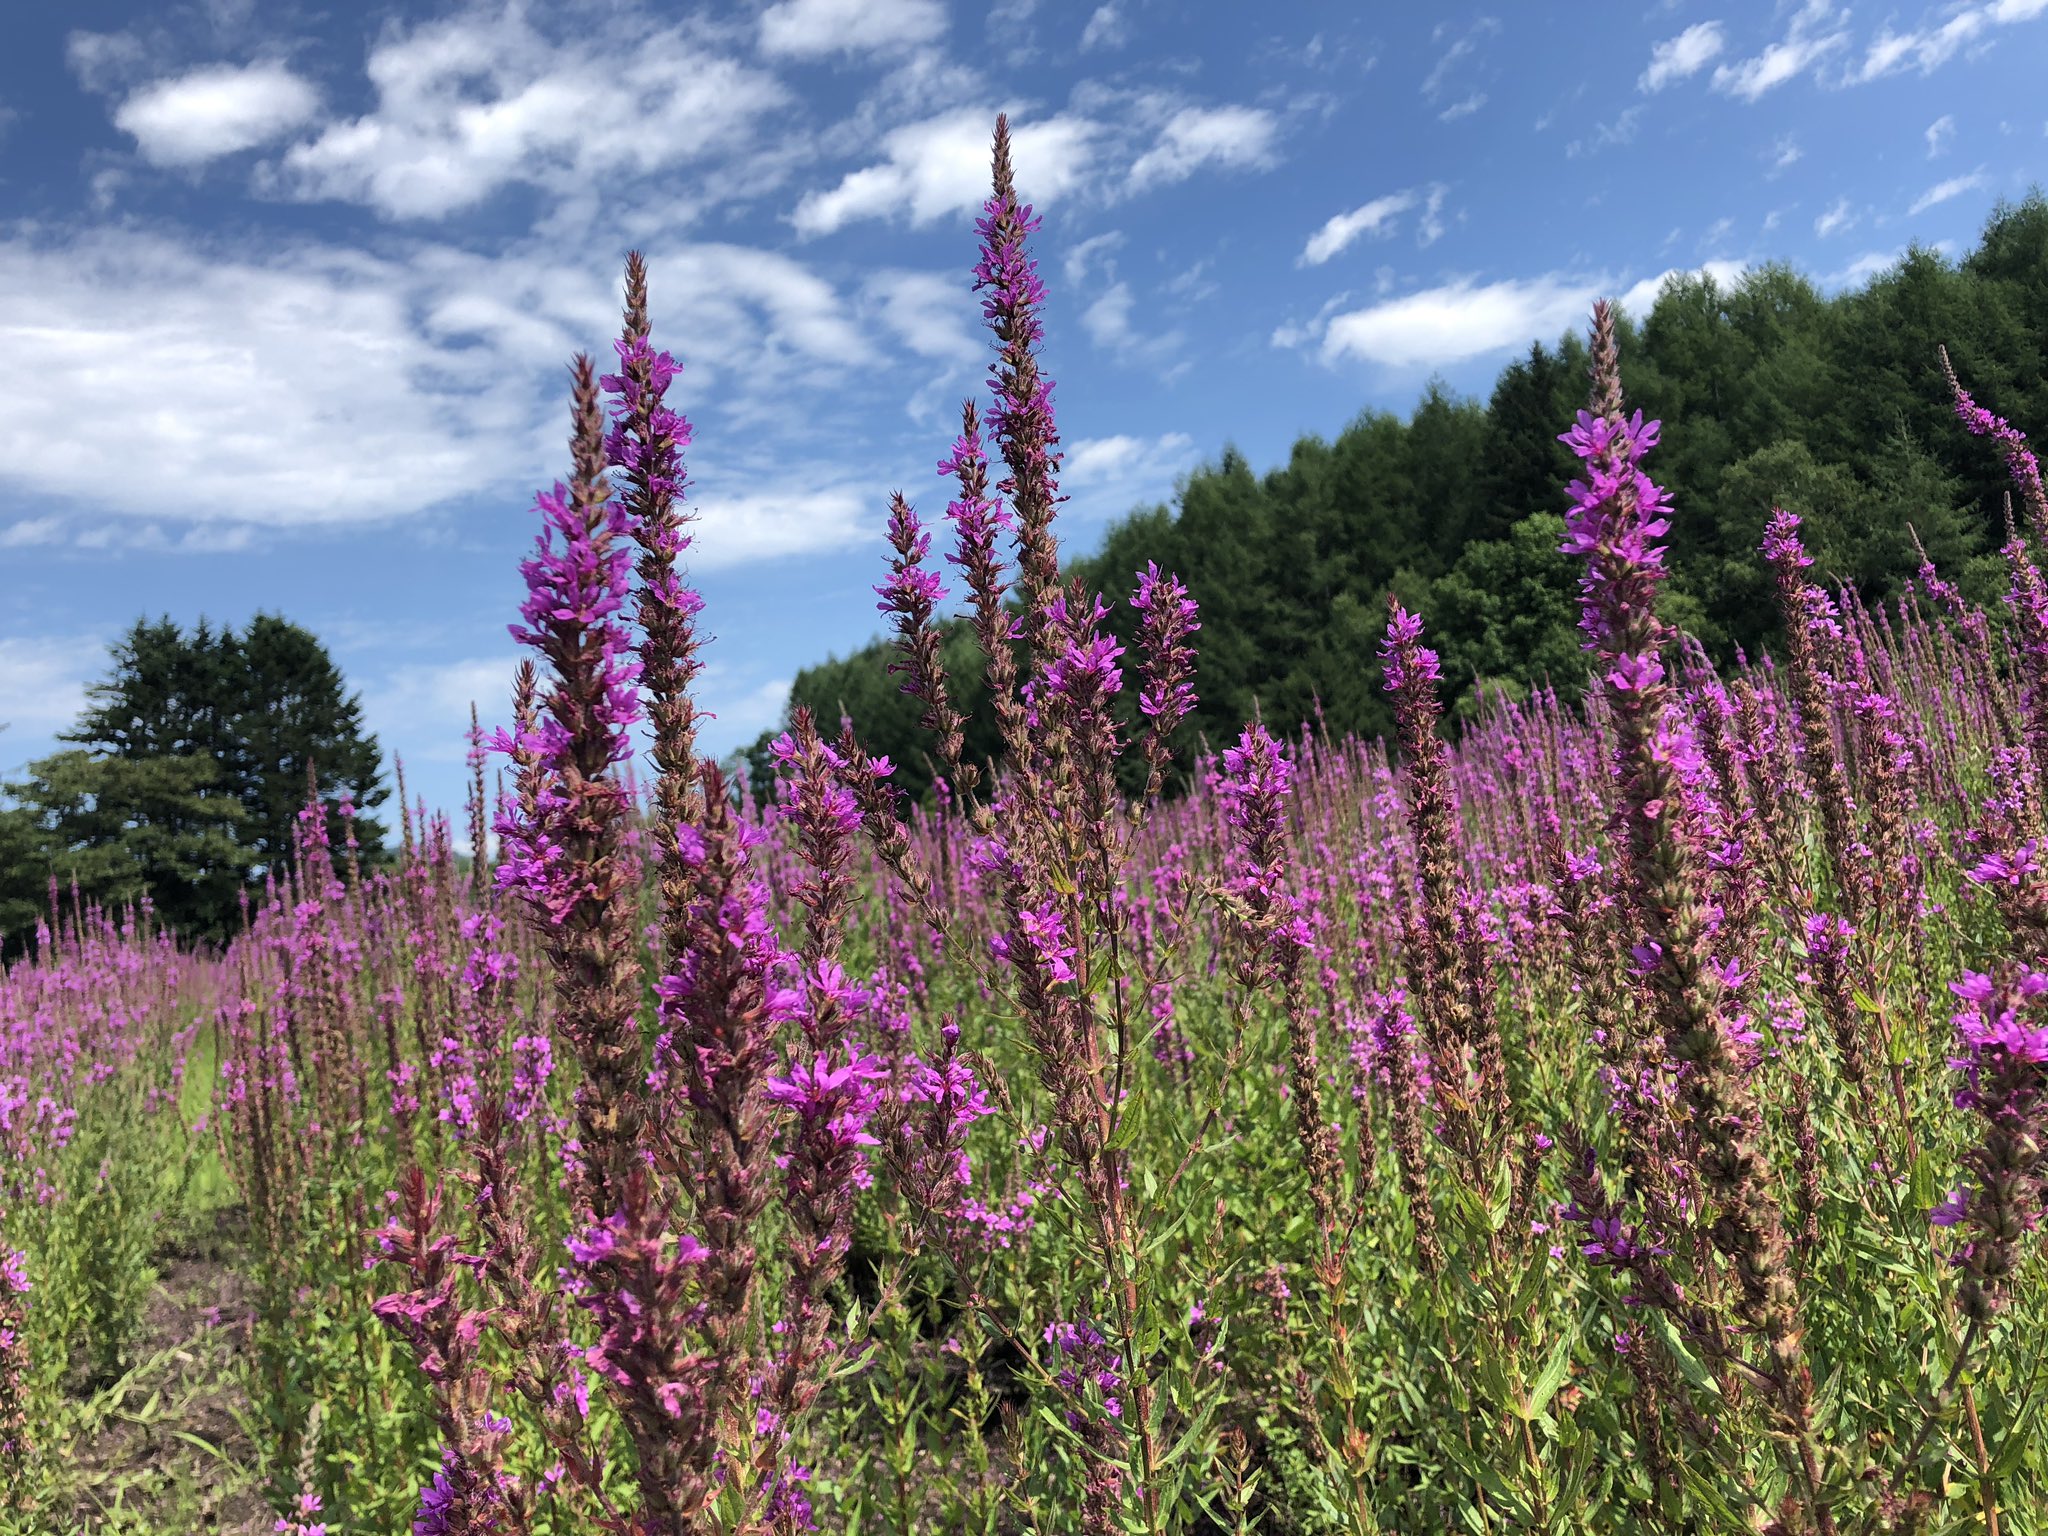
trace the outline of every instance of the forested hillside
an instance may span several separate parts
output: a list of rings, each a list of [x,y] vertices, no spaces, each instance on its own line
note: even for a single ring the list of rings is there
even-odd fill
[[[1666,426],[1659,458],[1676,503],[1666,612],[1721,658],[1770,643],[1775,622],[1766,570],[1753,555],[1773,505],[1803,516],[1819,571],[1874,598],[1893,593],[1918,561],[1914,541],[1977,598],[1994,591],[2005,473],[1990,446],[1955,430],[1936,350],[1943,344],[1984,403],[2032,428],[2048,420],[2048,207],[2038,193],[1993,213],[1976,248],[1957,260],[1918,247],[1863,287],[1828,298],[1809,278],[1780,264],[1752,270],[1730,287],[1703,276],[1674,279],[1620,338],[1627,396]],[[1197,709],[1183,741],[1228,739],[1252,714],[1289,726],[1320,710],[1333,730],[1381,733],[1390,723],[1375,653],[1389,590],[1429,615],[1448,681],[1469,700],[1478,682],[1520,690],[1547,679],[1575,692],[1581,674],[1573,562],[1558,552],[1572,457],[1556,436],[1585,398],[1585,345],[1570,335],[1506,366],[1484,402],[1430,387],[1409,417],[1363,411],[1333,440],[1304,435],[1284,465],[1260,473],[1231,447],[1188,478],[1173,504],[1134,510],[1089,555],[1069,549],[1070,571],[1109,594],[1128,593],[1146,560],[1180,573],[1202,607]],[[791,695],[827,722],[849,715],[869,748],[894,758],[907,788],[929,786],[916,704],[898,694],[886,640],[800,672]],[[958,700],[978,699],[971,640],[953,646]],[[1114,622],[1127,638],[1136,616],[1119,603]],[[761,779],[771,732],[749,754]],[[978,741],[985,752],[994,733],[983,716]]]

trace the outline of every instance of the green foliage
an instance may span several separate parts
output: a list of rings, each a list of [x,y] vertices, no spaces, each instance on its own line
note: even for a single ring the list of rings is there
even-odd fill
[[[1974,251],[1958,263],[1917,247],[1863,289],[1829,298],[1787,265],[1766,265],[1725,286],[1706,274],[1676,277],[1621,339],[1625,390],[1665,425],[1659,472],[1677,502],[1666,613],[1695,633],[1718,660],[1771,643],[1778,626],[1767,575],[1754,553],[1774,504],[1802,513],[1819,568],[1873,601],[1894,596],[1919,561],[1914,534],[1947,576],[1980,601],[1996,591],[2005,473],[1989,446],[1955,429],[1937,360],[1943,343],[1985,404],[2025,426],[2048,422],[2048,201],[2037,194],[1994,210]],[[1283,465],[1260,476],[1234,448],[1187,478],[1173,505],[1137,508],[1069,569],[1112,600],[1111,628],[1128,643],[1135,624],[1122,602],[1147,559],[1180,575],[1202,607],[1197,708],[1181,744],[1227,741],[1255,713],[1284,729],[1320,713],[1332,731],[1379,735],[1389,727],[1376,654],[1389,590],[1428,615],[1448,681],[1470,701],[1483,685],[1517,693],[1550,680],[1571,693],[1585,675],[1574,624],[1575,567],[1554,551],[1573,459],[1556,438],[1585,400],[1585,347],[1572,335],[1508,364],[1483,405],[1431,383],[1408,420],[1368,410],[1332,440],[1304,435]],[[917,794],[928,785],[917,707],[883,681],[886,645],[883,641],[798,674],[792,697],[834,722],[842,704],[868,746],[911,768],[902,781]]]
[[[18,807],[0,814],[0,931],[19,935],[46,909],[49,880],[108,908],[152,897],[160,918],[183,936],[220,942],[230,934],[238,893],[255,857],[241,837],[247,819],[243,806],[223,790],[214,762],[202,756],[99,757],[75,748],[29,764],[28,779],[5,786]]]
[[[343,836],[335,808],[345,793],[363,811],[386,800],[377,742],[363,730],[360,697],[346,692],[340,672],[313,634],[278,617],[259,613],[241,632],[200,621],[189,633],[168,618],[137,622],[111,649],[111,674],[89,690],[90,705],[64,739],[80,746],[31,764],[26,781],[6,786],[16,805],[0,809],[0,935],[16,947],[45,908],[50,877],[105,905],[151,897],[159,914],[184,939],[220,942],[236,930],[240,895],[251,878],[290,862],[296,820],[313,783],[329,808],[331,837]],[[380,857],[382,829],[370,815],[358,814],[351,823],[365,861]]]
[[[90,690],[92,704],[66,738],[108,755],[136,759],[198,753],[217,763],[222,787],[243,805],[247,820],[242,838],[259,866],[281,867],[291,856],[296,815],[306,802],[310,774],[316,774],[321,795],[332,806],[346,790],[365,811],[386,799],[376,741],[363,732],[360,696],[346,693],[340,672],[313,634],[274,615],[257,614],[243,631],[213,630],[204,619],[188,634],[168,618],[138,622],[112,649],[113,672]],[[356,817],[355,832],[367,858],[379,852],[382,830],[369,816]]]

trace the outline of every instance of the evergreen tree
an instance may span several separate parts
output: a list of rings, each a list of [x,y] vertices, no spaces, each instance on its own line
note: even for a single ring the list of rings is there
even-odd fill
[[[26,780],[5,786],[19,806],[1,817],[9,884],[0,893],[0,922],[16,941],[44,910],[49,880],[68,890],[75,883],[84,899],[110,907],[152,898],[159,918],[185,939],[223,942],[236,930],[239,894],[255,860],[241,834],[247,821],[241,804],[223,789],[214,762],[198,755],[100,756],[75,748],[30,763]]]
[[[213,628],[202,619],[189,634],[168,618],[138,622],[112,649],[113,673],[89,690],[90,705],[76,726],[62,737],[102,755],[132,761],[191,755],[211,762],[220,791],[239,803],[243,816],[239,837],[257,868],[281,868],[290,861],[297,814],[306,803],[310,771],[331,811],[345,791],[365,811],[385,800],[377,743],[363,729],[359,695],[346,693],[340,672],[313,634],[274,615],[257,614],[243,632]],[[372,817],[359,814],[353,827],[367,859],[381,852],[382,829]]]

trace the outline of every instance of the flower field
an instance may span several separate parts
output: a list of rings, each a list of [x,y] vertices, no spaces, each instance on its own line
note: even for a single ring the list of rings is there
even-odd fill
[[[1585,699],[1491,700],[1453,736],[1425,614],[1390,605],[1381,662],[1398,739],[1335,739],[1312,722],[1250,720],[1235,742],[1187,743],[1178,729],[1201,687],[1199,597],[1156,566],[1099,595],[1063,579],[1053,383],[1039,371],[1043,289],[1000,122],[974,280],[995,345],[987,405],[964,407],[940,523],[895,497],[877,589],[903,687],[922,701],[940,793],[913,805],[849,723],[791,719],[770,805],[698,751],[692,688],[701,664],[676,360],[656,343],[645,267],[629,260],[615,373],[575,364],[568,479],[539,496],[509,727],[473,740],[467,860],[447,816],[408,807],[402,861],[368,869],[319,808],[224,952],[182,950],[147,911],[100,912],[53,889],[49,920],[0,989],[0,1532],[269,1530],[301,1536],[847,1531],[961,1533],[2031,1532],[2048,1529],[2041,1228],[2048,1189],[2048,613],[2048,499],[2027,441],[1950,379],[1959,425],[2003,453],[2014,483],[2007,605],[1977,610],[1930,563],[1894,607],[1825,586],[1790,515],[1759,506],[1756,534],[1786,621],[1782,651],[1722,669],[1657,615],[1671,505],[1655,479],[1659,430],[1621,396],[1614,312],[1595,308],[1587,409],[1557,428],[1582,465],[1567,522],[1594,682]],[[934,625],[958,608],[978,638],[1004,747],[994,771],[966,756]],[[187,1337],[165,1338],[165,1277],[198,1254],[222,1288]],[[1140,619],[1128,652],[1104,626],[1113,602]]]

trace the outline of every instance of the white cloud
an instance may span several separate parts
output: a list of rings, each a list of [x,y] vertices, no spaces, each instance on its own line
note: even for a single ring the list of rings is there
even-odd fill
[[[1096,8],[1083,30],[1078,46],[1083,53],[1099,50],[1115,50],[1125,45],[1129,40],[1130,32],[1128,22],[1117,0],[1110,0]]]
[[[1481,91],[1470,94],[1446,107],[1438,113],[1438,119],[1446,123],[1458,120],[1471,115],[1481,109],[1489,99],[1487,93]]]
[[[0,760],[12,770],[23,750],[42,750],[41,742],[72,725],[85,707],[87,686],[107,673],[110,665],[104,639],[93,635],[0,636],[0,723],[8,727],[0,733]]]
[[[1803,152],[1793,135],[1788,134],[1775,141],[1772,153],[1773,171],[1783,171],[1799,161],[1803,156]]]
[[[1121,231],[1111,230],[1076,243],[1065,255],[1062,270],[1069,287],[1078,287],[1084,282],[1099,258],[1105,269],[1113,270],[1112,253],[1123,246],[1125,238]]]
[[[1707,21],[1690,26],[1676,36],[1658,43],[1653,46],[1650,63],[1638,80],[1638,91],[1654,93],[1673,81],[1688,78],[1695,74],[1723,52],[1727,43],[1720,21]]]
[[[1928,147],[1928,158],[1936,158],[1945,150],[1955,134],[1955,118],[1945,114],[1934,122],[1925,130],[1924,137]]]
[[[509,649],[501,656],[460,658],[436,663],[405,662],[369,678],[362,688],[365,724],[382,743],[409,742],[403,754],[408,762],[463,762],[468,749],[465,733],[472,703],[486,732],[510,722],[513,678],[519,657]]]
[[[805,194],[792,217],[798,234],[808,237],[828,234],[860,219],[904,217],[919,226],[978,207],[989,193],[989,146],[995,111],[971,106],[894,129],[882,138],[883,160],[846,175],[833,189]],[[1078,186],[1094,166],[1101,128],[1087,118],[1063,116],[1011,128],[1012,155],[1021,196],[1036,206],[1051,202]]]
[[[970,363],[982,357],[985,348],[972,329],[979,309],[967,284],[955,274],[886,269],[871,276],[863,284],[863,295],[888,330],[912,353],[939,362]]]
[[[215,65],[150,84],[130,94],[113,115],[114,126],[134,137],[144,158],[159,166],[187,168],[268,143],[309,121],[318,110],[319,96],[312,85],[279,63],[256,63],[245,66]]]
[[[1859,256],[1840,271],[1829,275],[1823,281],[1824,287],[1839,288],[1858,286],[1892,267],[1902,253],[1896,250],[1889,252],[1872,252]]]
[[[934,42],[945,34],[947,23],[943,0],[780,0],[763,11],[760,21],[761,51],[772,57],[814,59],[838,53],[861,53],[905,48]]]
[[[1838,199],[1815,220],[1814,228],[1817,235],[1826,238],[1852,227],[1856,222],[1856,216],[1852,213],[1850,200],[1845,196]]]
[[[95,555],[230,554],[250,548],[254,541],[253,529],[241,524],[200,524],[187,527],[174,536],[156,522],[90,520],[73,514],[51,515],[26,519],[0,528],[0,548],[68,549]]]
[[[107,230],[67,246],[0,242],[0,289],[10,294],[0,344],[15,365],[0,377],[0,479],[42,496],[78,497],[129,515],[287,523],[367,520],[420,509],[497,478],[484,439],[525,424],[486,359],[444,353],[414,329],[403,274],[384,262],[350,253],[308,250],[256,263],[146,235]],[[94,397],[119,420],[123,457],[137,473],[80,477],[73,400]]]
[[[1193,447],[1192,439],[1182,433],[1170,432],[1155,438],[1142,438],[1124,434],[1078,441],[1070,446],[1063,467],[1063,482],[1072,489],[1082,490],[1184,464]]]
[[[1843,23],[1846,12],[1836,14],[1830,0],[1805,0],[1790,22],[1785,37],[1754,56],[1732,64],[1717,66],[1713,76],[1714,89],[1750,102],[1808,71],[1846,44],[1849,38]]]
[[[566,196],[587,195],[592,186],[684,164],[728,159],[747,148],[761,119],[788,101],[787,90],[770,75],[716,54],[687,24],[654,31],[622,13],[609,29],[555,37],[540,34],[517,6],[497,11],[473,10],[408,31],[391,30],[371,49],[367,69],[378,98],[373,112],[328,124],[316,137],[290,147],[261,179],[261,185],[301,199],[357,201],[399,218],[437,218],[475,206],[506,186],[525,183]]]
[[[1397,368],[1444,365],[1518,346],[1532,339],[1553,337],[1583,320],[1602,287],[1584,279],[1552,276],[1522,280],[1507,280],[1481,285],[1467,278],[1333,316],[1322,331],[1322,355],[1328,363],[1350,358]]]
[[[1076,441],[1068,446],[1062,473],[1062,486],[1072,497],[1070,508],[1078,522],[1093,522],[1118,516],[1137,505],[1168,499],[1177,476],[1191,467],[1196,456],[1192,439],[1182,432],[1168,432],[1152,438],[1125,434]],[[1124,573],[1111,573],[1113,580]]]
[[[1363,236],[1379,237],[1390,233],[1398,216],[1414,208],[1419,200],[1416,191],[1406,190],[1374,199],[1346,213],[1333,216],[1309,239],[1296,265],[1309,266],[1322,265],[1347,249]]]
[[[1107,350],[1120,351],[1136,338],[1130,323],[1134,300],[1127,282],[1118,281],[1095,300],[1082,314],[1082,323],[1094,344]]]
[[[1989,186],[1990,178],[1985,171],[1979,171],[1947,179],[1923,192],[1908,209],[1909,217],[1968,193]]]
[[[693,570],[712,570],[759,560],[848,549],[869,544],[880,521],[880,502],[869,488],[825,482],[813,485],[791,482],[772,487],[725,493],[712,486],[696,499],[698,521],[690,557]]]
[[[1237,169],[1260,168],[1273,163],[1272,149],[1278,126],[1273,114],[1262,109],[1232,105],[1214,108],[1184,108],[1169,118],[1153,147],[1140,156],[1130,169],[1129,182],[1134,190],[1185,180],[1206,165]]]
[[[389,259],[305,245],[259,259],[132,231],[108,230],[69,242],[0,241],[0,348],[12,365],[0,375],[0,484],[42,500],[150,521],[282,527],[380,522],[481,495],[517,500],[561,468],[562,362],[579,346],[596,350],[616,325],[615,280],[608,266],[560,266],[548,252],[490,258],[428,245]],[[721,421],[786,422],[790,397],[875,351],[834,287],[781,253],[705,243],[649,251],[659,336],[685,337],[686,394],[714,401]],[[725,559],[786,552],[801,542],[802,519],[784,528],[751,503],[741,528],[706,533]],[[81,473],[76,401],[90,398],[117,423],[123,474]],[[829,516],[814,531],[821,547],[841,537]]]
[[[52,514],[39,517],[27,518],[0,529],[0,548],[27,548],[54,547],[68,542],[76,535],[71,519]]]
[[[1348,289],[1334,295],[1323,303],[1312,317],[1306,321],[1288,320],[1276,327],[1269,338],[1274,347],[1291,350],[1302,347],[1321,336],[1330,317],[1342,310],[1353,296]],[[1391,290],[1390,284],[1383,282],[1375,290],[1383,295]],[[1382,276],[1387,276],[1391,269],[1381,268]]]
[[[1638,317],[1647,315],[1666,283],[1676,278],[1705,278],[1711,280],[1724,291],[1734,286],[1741,278],[1746,269],[1742,261],[1727,259],[1706,260],[1694,268],[1671,268],[1653,277],[1640,280],[1615,296],[1625,312]]]
[[[1115,281],[1082,312],[1081,322],[1091,341],[1124,365],[1156,368],[1172,379],[1187,368],[1185,360],[1176,361],[1185,336],[1174,328],[1155,335],[1146,335],[1132,321],[1137,302],[1128,282]]]
[[[1913,68],[1926,75],[1987,35],[1993,28],[2036,20],[2048,12],[2048,0],[1993,0],[1987,4],[1969,4],[1954,9],[1939,23],[1903,33],[1893,32],[1888,26],[1872,41],[1854,78],[1862,82]]]
[[[152,66],[151,51],[137,34],[127,31],[100,33],[78,30],[66,36],[66,62],[85,90],[101,94],[114,92],[146,75]]]
[[[780,677],[749,684],[733,676],[731,668],[715,660],[707,665],[697,684],[704,711],[715,717],[716,727],[710,734],[737,742],[751,741],[765,730],[782,725],[793,679]],[[836,733],[837,721],[820,722],[821,728]]]
[[[1614,285],[1602,279],[1560,273],[1525,279],[1508,279],[1482,284],[1466,278],[1329,317],[1321,329],[1321,354],[1326,363],[1354,359],[1396,369],[1439,367],[1549,339],[1586,322],[1595,298],[1614,292]],[[1642,314],[1676,269],[1632,285],[1617,295],[1626,308]],[[1730,282],[1742,271],[1741,263],[1716,261],[1696,270]],[[1275,336],[1275,344],[1290,345],[1305,339],[1296,329]]]

